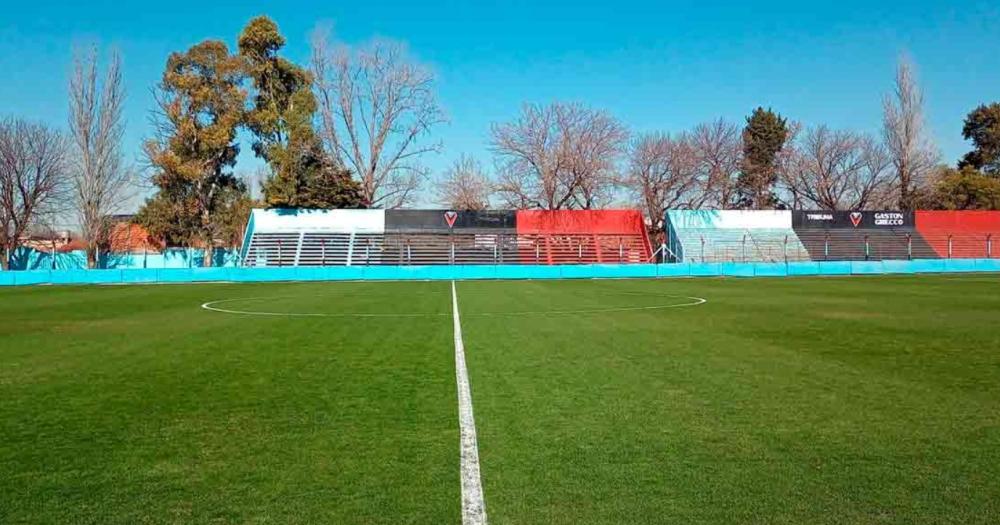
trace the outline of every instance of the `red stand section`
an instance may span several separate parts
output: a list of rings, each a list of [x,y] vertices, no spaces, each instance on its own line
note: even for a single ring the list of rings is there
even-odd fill
[[[517,212],[517,230],[520,259],[522,263],[549,264],[636,263],[651,262],[652,251],[642,214],[636,210],[526,210]]]
[[[941,258],[1000,258],[1000,211],[917,211],[915,217],[917,230],[933,248]]]

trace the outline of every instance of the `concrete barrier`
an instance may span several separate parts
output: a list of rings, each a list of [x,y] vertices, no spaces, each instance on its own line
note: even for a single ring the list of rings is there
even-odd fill
[[[0,286],[44,284],[96,284],[208,282],[227,281],[250,282],[363,280],[438,280],[640,278],[707,277],[766,277],[825,275],[866,275],[962,272],[1000,272],[1000,259],[937,259],[939,260],[839,261],[773,263],[697,263],[616,265],[612,264],[565,265],[490,265],[303,267],[264,268],[224,268],[85,270],[81,269],[13,271],[0,272]]]

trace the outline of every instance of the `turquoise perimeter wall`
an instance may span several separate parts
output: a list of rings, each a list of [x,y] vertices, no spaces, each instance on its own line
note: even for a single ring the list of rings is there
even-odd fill
[[[385,266],[253,268],[129,269],[91,270],[37,270],[0,272],[0,285],[165,283],[227,281],[246,282],[289,281],[384,280],[542,279],[710,277],[759,277],[902,274],[965,272],[1000,272],[1000,259],[940,259],[934,260],[842,262],[742,263],[691,263],[634,265],[568,265],[562,266],[506,265],[442,266]]]
[[[101,253],[98,267],[102,269],[143,269],[188,268],[203,266],[205,254],[201,249],[169,248],[160,253]],[[87,268],[85,251],[77,251],[52,253],[23,247],[17,249],[11,259],[11,269],[16,270],[82,270]],[[238,251],[218,248],[213,251],[212,267],[237,267],[239,262]]]

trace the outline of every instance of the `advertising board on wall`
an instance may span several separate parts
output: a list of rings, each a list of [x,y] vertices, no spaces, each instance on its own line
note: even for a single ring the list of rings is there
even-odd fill
[[[852,229],[876,229],[909,228],[914,227],[914,213],[902,211],[792,211],[793,227],[797,229],[808,228],[831,229],[837,228]]]
[[[440,210],[385,210],[385,226],[387,231],[422,231],[444,233],[459,230],[488,230],[507,229],[513,231],[516,227],[516,212],[505,210],[466,211]]]

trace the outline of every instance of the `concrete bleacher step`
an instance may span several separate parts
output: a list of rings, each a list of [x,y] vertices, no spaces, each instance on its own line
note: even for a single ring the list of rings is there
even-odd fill
[[[809,260],[809,254],[791,228],[755,228],[751,229],[731,228],[690,228],[674,230],[677,242],[680,246],[682,260],[690,262],[777,262]]]
[[[851,230],[802,229],[797,231],[799,238],[808,251],[813,260],[862,260],[938,258],[937,252],[913,229],[870,229],[860,228]]]

